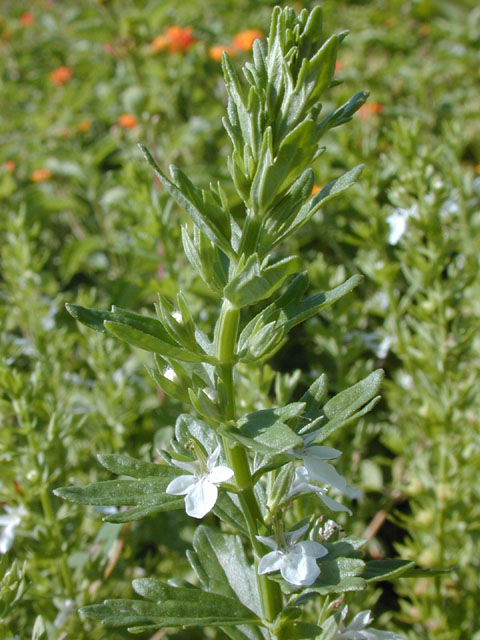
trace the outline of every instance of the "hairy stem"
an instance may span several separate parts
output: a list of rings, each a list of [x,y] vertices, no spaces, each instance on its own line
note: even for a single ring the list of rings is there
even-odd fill
[[[263,516],[254,492],[250,467],[247,454],[244,448],[238,445],[233,445],[224,437],[223,442],[229,466],[234,472],[237,486],[240,490],[238,495],[241,508],[247,524],[250,542],[254,551],[257,580],[264,619],[271,623],[282,609],[282,598],[279,585],[257,572],[258,559],[263,554],[262,547],[255,536],[259,534],[259,526],[263,526]],[[240,310],[232,306],[228,301],[224,300],[218,327],[216,339],[216,354],[221,363],[218,368],[218,373],[224,387],[224,404],[222,411],[224,419],[228,422],[236,422],[236,408],[233,377],[234,358],[236,349]]]

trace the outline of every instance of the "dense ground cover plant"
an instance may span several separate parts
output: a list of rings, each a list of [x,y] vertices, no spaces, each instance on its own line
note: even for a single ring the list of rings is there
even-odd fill
[[[149,577],[133,581],[134,590],[145,599],[110,600],[82,609],[85,615],[114,627],[128,627],[133,631],[180,626],[220,626],[231,638],[400,637],[392,633],[365,629],[370,621],[369,611],[360,613],[346,626],[347,609],[336,615],[332,595],[365,589],[367,583],[413,573],[414,563],[400,560],[369,561],[359,555],[364,539],[339,536],[340,524],[326,518],[329,512],[351,512],[347,506],[327,494],[329,486],[338,494],[357,499],[360,495],[330,463],[342,453],[323,444],[331,434],[367,413],[377,402],[382,374],[379,370],[328,400],[326,376],[320,375],[298,401],[245,413],[237,389],[237,366],[242,376],[278,351],[292,328],[334,303],[359,283],[355,276],[332,290],[304,298],[308,282],[297,257],[281,255],[281,242],[306,224],[321,206],[352,185],[362,169],[358,166],[312,194],[314,179],[311,163],[324,151],[319,142],[325,132],[348,121],[365,102],[366,92],[359,92],[341,106],[324,114],[320,98],[333,84],[338,46],[346,34],[323,37],[321,10],[301,11],[274,9],[268,42],[257,39],[253,45],[253,63],[244,66],[245,89],[226,52],[222,59],[229,101],[224,122],[233,146],[227,165],[245,212],[235,217],[220,183],[205,190],[197,189],[179,168],[171,165],[169,180],[144,146],[144,154],[169,195],[188,212],[193,224],[193,237],[186,226],[182,231],[183,248],[190,262],[222,306],[211,338],[197,326],[182,291],[177,294],[175,307],[164,295],[158,298],[156,319],[114,307],[108,312],[69,304],[70,314],[89,327],[157,355],[152,376],[165,392],[186,400],[187,392],[194,412],[179,415],[169,448],[158,451],[165,463],[153,464],[116,453],[98,458],[107,469],[130,478],[56,490],[56,494],[80,504],[129,507],[106,517],[111,522],[126,522],[184,506],[188,515],[202,520],[212,509],[223,526],[200,525],[196,528],[189,560],[201,585]],[[314,494],[324,508],[300,518],[302,494]],[[299,606],[314,600],[321,602],[313,618]],[[258,312],[258,304],[273,297],[287,281],[288,285],[280,296]],[[257,306],[257,313],[247,323],[242,317],[242,310]]]
[[[39,497],[41,488],[110,477],[91,463],[92,448],[106,452],[126,450],[149,461],[168,439],[165,427],[190,404],[156,394],[140,369],[150,358],[86,329],[78,333],[63,311],[65,301],[106,308],[110,303],[148,313],[157,290],[172,298],[178,281],[203,329],[213,326],[217,303],[182,257],[178,208],[151,183],[149,171],[132,152],[136,140],[146,140],[162,167],[171,161],[187,166],[196,183],[206,187],[215,170],[237,215],[238,198],[226,178],[227,138],[220,121],[224,100],[218,58],[210,57],[211,47],[228,48],[239,66],[246,54],[232,48],[236,33],[266,30],[271,2],[121,2],[40,2],[2,4],[1,35],[2,80],[0,201],[2,360],[1,420],[1,514],[17,508],[27,511],[0,528],[12,545],[5,555],[0,635],[30,637],[37,614],[49,637],[103,637],[104,631],[79,622],[74,608],[57,617],[70,597],[50,540],[48,523]],[[358,270],[366,276],[359,286],[328,309],[295,328],[273,361],[277,374],[266,364],[237,377],[244,412],[284,404],[301,395],[322,371],[328,374],[329,395],[347,388],[381,365],[387,372],[384,400],[352,428],[335,432],[328,443],[344,452],[335,466],[365,492],[349,522],[357,536],[371,537],[367,548],[377,557],[394,553],[393,543],[409,544],[408,531],[421,537],[406,553],[422,564],[424,547],[437,544],[421,521],[423,496],[418,493],[418,509],[410,487],[434,486],[437,465],[405,471],[398,444],[386,437],[387,425],[396,425],[414,460],[422,423],[417,415],[399,412],[388,380],[402,380],[402,358],[390,340],[395,333],[383,289],[403,290],[399,248],[416,228],[412,220],[396,248],[389,244],[388,217],[397,206],[387,193],[394,177],[410,175],[417,146],[448,150],[448,162],[436,169],[443,176],[447,166],[470,181],[480,160],[478,144],[478,92],[475,88],[479,14],[474,2],[323,2],[328,30],[351,28],[337,63],[337,77],[347,81],[325,96],[327,108],[350,98],[349,91],[369,87],[373,97],[351,123],[324,136],[329,151],[314,163],[317,186],[363,161],[367,165],[361,181],[348,196],[326,204],[308,224],[284,242],[284,252],[302,255],[302,268],[308,269],[311,291],[332,289]],[[130,580],[144,571],[167,577],[173,567],[190,577],[182,557],[194,531],[181,511],[168,512],[180,534],[162,540],[159,558],[157,527],[161,515],[128,525],[101,524],[98,514],[63,506],[57,497],[49,495],[75,585],[77,606],[108,597],[131,596]],[[407,581],[402,608],[410,625],[410,637],[454,637],[479,630],[470,602],[477,600],[477,570],[468,550],[476,541],[467,483],[449,501],[451,530],[463,530],[469,542],[450,545],[448,563],[462,565],[462,574],[452,573],[439,582],[448,591]],[[397,630],[389,612],[398,606],[392,592],[384,588],[369,591],[363,607],[373,607],[378,626]],[[195,43],[183,52],[151,51],[152,42],[175,25],[190,30]],[[399,145],[389,133],[398,115],[407,118],[405,139],[409,139],[411,117],[420,120],[411,144]],[[35,447],[31,450],[14,405],[27,407],[35,429]],[[459,457],[462,445],[450,449],[466,481],[475,475],[475,456]],[[76,415],[74,428],[55,438],[58,414]],[[74,71],[65,83],[56,85],[50,75],[62,66]],[[465,233],[460,243],[475,254],[475,233]],[[440,608],[450,614],[439,631],[432,622]],[[390,521],[396,504],[403,515],[413,508],[411,519]],[[447,183],[468,195],[472,189],[448,177]],[[423,589],[421,608],[409,598]],[[415,390],[421,398],[426,378],[418,379]],[[120,125],[122,114],[136,125],[128,129]],[[460,227],[448,224],[453,243]],[[109,630],[109,638],[124,637],[124,631]],[[9,606],[18,586],[22,599]],[[417,167],[417,181],[423,181],[423,168]],[[464,507],[453,508],[465,495]],[[378,271],[382,259],[389,268]]]

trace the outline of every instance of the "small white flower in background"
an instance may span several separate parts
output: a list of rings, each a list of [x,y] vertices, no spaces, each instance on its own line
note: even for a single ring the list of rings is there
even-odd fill
[[[349,337],[358,337],[361,342],[368,349],[374,352],[378,359],[385,359],[394,341],[391,336],[386,336],[382,338],[382,336],[375,332],[352,332],[346,335]]]
[[[305,467],[301,466],[296,469],[294,479],[289,489],[287,497],[291,497],[301,493],[316,493],[326,506],[333,511],[343,511],[352,515],[352,512],[348,508],[327,495],[327,489],[313,484],[310,481],[310,477],[308,471]]]
[[[4,508],[7,513],[0,515],[0,526],[2,530],[0,534],[0,553],[5,554],[10,550],[13,544],[16,529],[21,523],[22,516],[26,515],[27,511],[22,505],[18,507],[11,507],[7,505]]]
[[[411,390],[413,387],[413,382],[414,382],[413,378],[410,374],[403,372],[399,375],[399,382],[400,386],[406,390]]]
[[[358,499],[362,494],[360,491],[349,486],[345,478],[336,471],[335,467],[323,461],[338,458],[342,452],[331,447],[314,445],[312,444],[318,435],[319,431],[315,431],[303,436],[304,442],[304,448],[290,450],[290,453],[296,457],[302,459],[305,466],[311,479],[323,484],[324,483],[328,484],[335,488],[343,494],[352,499]]]
[[[473,180],[472,184],[473,190],[474,190],[476,194],[480,195],[480,176],[478,176]]]
[[[460,208],[457,200],[457,196],[453,195],[452,197],[445,200],[441,207],[440,212],[441,217],[445,217],[449,215],[453,215],[459,212]]]
[[[390,336],[385,336],[376,347],[375,351],[376,357],[382,360],[386,358],[391,347],[393,343],[393,338]]]
[[[410,217],[416,217],[418,210],[417,205],[413,204],[410,208],[397,208],[388,216],[386,220],[390,228],[388,239],[389,244],[396,245],[406,230],[407,222]]]
[[[357,613],[350,623],[345,628],[344,621],[348,613],[348,606],[345,606],[341,613],[340,627],[337,632],[336,638],[346,640],[404,640],[404,637],[392,632],[376,630],[371,628],[369,629],[366,628],[373,620],[370,609]]]
[[[173,369],[174,368],[168,367],[167,367],[163,373],[163,376],[169,380],[173,382],[177,382],[179,381],[177,375]]]
[[[274,537],[255,536],[259,541],[273,550],[262,557],[258,565],[258,574],[264,574],[279,570],[282,576],[286,581],[295,586],[307,586],[313,584],[321,571],[315,560],[328,554],[328,550],[322,544],[311,541],[298,542],[299,538],[309,529],[309,523],[299,529],[285,534],[285,546],[280,548]]]
[[[75,601],[72,599],[67,599],[64,603],[56,617],[54,621],[54,627],[61,628],[65,623],[75,609]]]
[[[186,512],[189,516],[200,519],[213,509],[218,497],[218,490],[216,485],[229,480],[233,476],[233,472],[228,466],[215,466],[221,451],[219,445],[206,461],[206,467],[200,462],[185,462],[172,459],[172,463],[178,467],[190,472],[190,475],[181,475],[170,482],[166,489],[166,493],[172,495],[185,495]]]

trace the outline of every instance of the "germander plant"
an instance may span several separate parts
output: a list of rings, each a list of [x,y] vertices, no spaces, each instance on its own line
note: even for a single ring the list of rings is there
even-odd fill
[[[221,306],[212,336],[200,330],[181,291],[174,304],[163,295],[158,298],[156,319],[114,307],[108,312],[70,305],[69,312],[85,325],[153,353],[156,366],[150,373],[164,392],[191,406],[191,413],[179,415],[169,449],[159,452],[164,462],[156,464],[122,455],[99,455],[100,462],[112,472],[128,478],[57,490],[56,494],[80,504],[125,507],[106,516],[109,522],[132,521],[164,511],[182,509],[198,521],[212,511],[218,520],[197,526],[188,558],[198,580],[197,586],[174,577],[166,584],[151,576],[132,582],[139,599],[112,600],[83,608],[83,614],[111,626],[126,627],[135,632],[162,627],[210,626],[219,628],[234,640],[273,638],[399,638],[396,634],[369,629],[370,612],[364,610],[347,622],[348,609],[340,606],[344,592],[365,590],[368,583],[413,573],[413,562],[398,560],[368,561],[361,556],[362,539],[345,535],[330,514],[351,511],[342,500],[359,497],[331,462],[342,454],[326,444],[330,435],[366,414],[377,402],[382,373],[379,369],[348,389],[329,399],[326,376],[320,376],[297,401],[249,412],[242,411],[241,378],[264,363],[284,344],[291,329],[334,303],[358,285],[359,275],[332,290],[307,296],[308,280],[297,257],[282,255],[282,242],[305,224],[327,202],[352,185],[361,172],[361,165],[332,181],[312,197],[314,160],[324,151],[319,139],[329,130],[348,121],[365,100],[368,92],[360,92],[340,107],[324,114],[319,99],[333,85],[337,48],[347,33],[323,37],[321,10],[296,12],[275,8],[268,40],[254,42],[252,63],[245,64],[243,83],[226,54],[222,57],[229,103],[224,124],[234,146],[227,165],[242,205],[234,210],[220,184],[201,191],[178,167],[171,167],[168,179],[145,147],[141,147],[167,193],[189,214],[194,229],[182,228],[183,245],[189,261]],[[305,512],[304,495],[317,499],[315,509]]]

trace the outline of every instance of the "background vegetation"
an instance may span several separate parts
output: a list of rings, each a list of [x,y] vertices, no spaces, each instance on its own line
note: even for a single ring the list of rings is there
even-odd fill
[[[253,36],[266,31],[274,2],[239,0],[177,3],[169,0],[4,2],[0,3],[0,49],[2,84],[0,119],[0,320],[3,327],[0,344],[0,578],[0,638],[103,638],[105,631],[80,621],[75,608],[110,597],[129,597],[134,576],[188,571],[184,556],[193,532],[187,518],[177,511],[127,526],[101,523],[101,514],[67,504],[52,495],[52,488],[109,478],[95,460],[96,453],[125,452],[152,460],[169,433],[182,402],[165,398],[145,372],[150,357],[78,326],[64,309],[65,302],[108,308],[111,303],[137,311],[150,311],[158,290],[169,297],[179,282],[207,329],[219,310],[182,256],[180,230],[184,215],[154,180],[135,144],[146,142],[161,165],[187,166],[198,184],[214,177],[230,190],[225,164],[230,145],[221,123],[225,99],[218,48],[227,46],[240,65],[247,59]],[[480,9],[471,1],[324,1],[326,31],[349,29],[336,74],[343,82],[330,94],[338,105],[355,91],[368,88],[372,96],[350,125],[328,133],[328,152],[315,163],[317,185],[322,185],[362,161],[367,166],[361,180],[346,196],[325,207],[292,241],[289,249],[301,255],[315,290],[329,289],[356,272],[364,275],[363,284],[331,310],[307,322],[271,363],[243,382],[250,407],[269,406],[305,389],[318,373],[327,372],[333,393],[351,385],[380,365],[386,372],[383,402],[336,443],[345,452],[341,471],[366,494],[355,507],[354,532],[370,538],[369,551],[375,558],[396,551],[424,566],[455,567],[444,577],[403,580],[369,594],[367,603],[347,598],[354,610],[371,606],[383,626],[413,639],[479,639],[479,503],[480,429],[478,421],[480,192],[479,94]],[[213,632],[200,630],[188,638],[214,637]],[[129,635],[116,629],[107,636],[113,640]],[[156,634],[155,638],[183,636],[179,631]],[[293,2],[295,9],[318,4]]]

